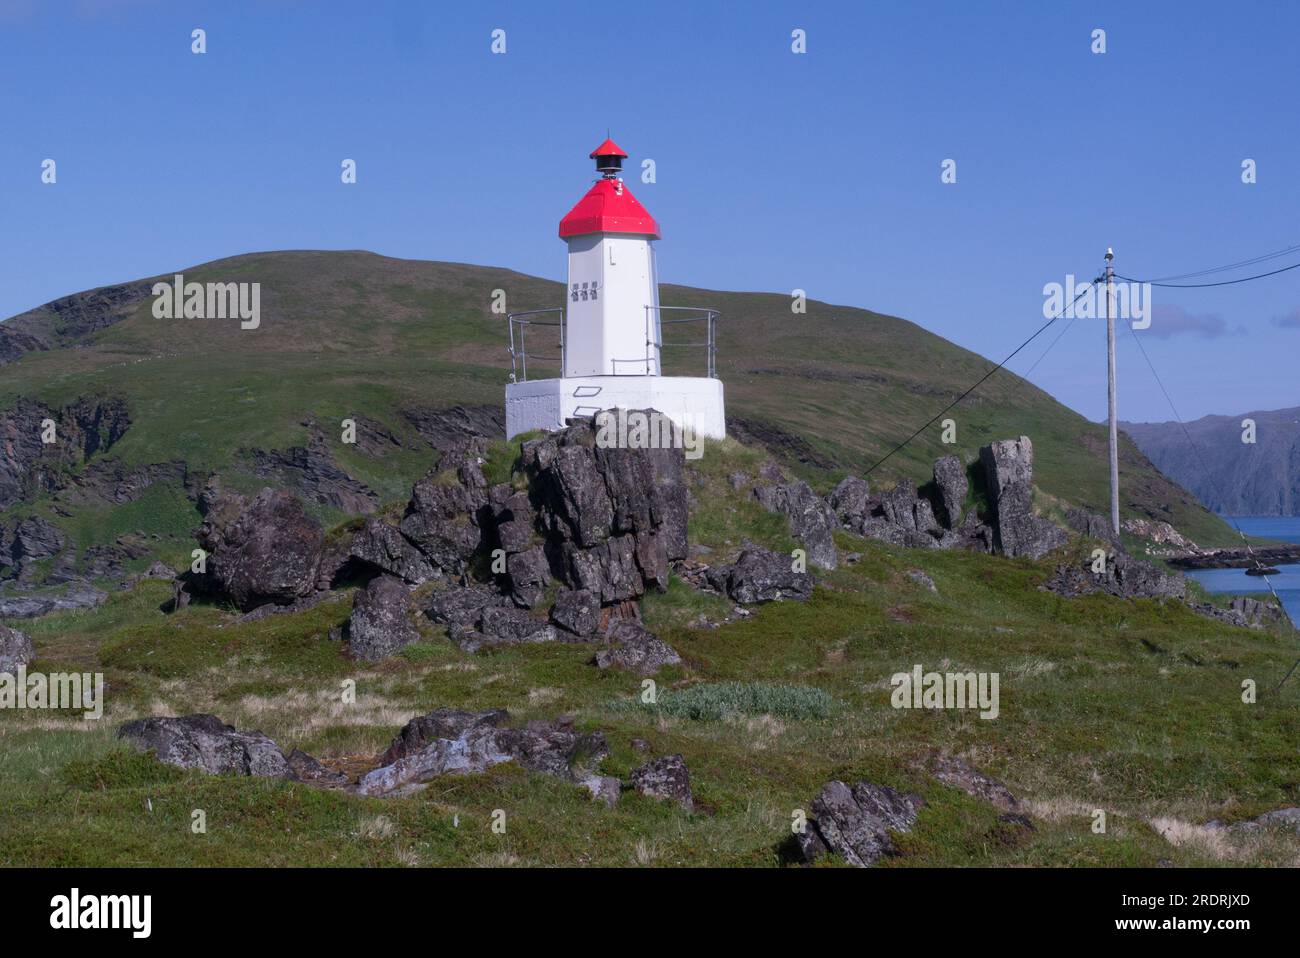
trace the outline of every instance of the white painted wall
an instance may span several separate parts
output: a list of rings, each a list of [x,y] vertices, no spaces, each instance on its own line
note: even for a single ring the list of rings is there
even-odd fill
[[[723,383],[717,379],[701,377],[619,376],[598,376],[540,380],[508,384],[506,388],[506,429],[508,438],[535,429],[561,429],[568,418],[585,417],[606,409],[656,409],[679,424],[693,428],[698,435],[718,439],[725,438],[725,409]]]
[[[567,377],[623,375],[639,376],[660,374],[658,346],[647,346],[647,339],[656,344],[661,340],[659,328],[657,273],[653,243],[642,235],[594,233],[568,239],[568,286],[566,294],[565,361],[563,375]],[[650,313],[650,326],[647,332],[647,305],[657,308]]]

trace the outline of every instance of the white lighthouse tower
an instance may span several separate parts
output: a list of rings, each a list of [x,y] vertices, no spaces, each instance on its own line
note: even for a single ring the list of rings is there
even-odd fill
[[[659,224],[635,198],[619,176],[626,153],[609,138],[590,154],[601,177],[560,222],[559,235],[568,245],[568,277],[565,307],[509,314],[513,376],[506,390],[506,425],[508,437],[539,428],[559,429],[571,418],[591,416],[604,409],[655,409],[701,436],[721,439],[725,434],[723,387],[716,375],[715,344],[716,310],[699,307],[661,307],[653,242],[660,238]],[[677,347],[700,350],[693,363],[705,376],[663,376],[662,351]],[[528,354],[530,335],[536,351],[551,330],[535,328],[559,326],[559,355]],[[540,359],[558,360],[560,378],[528,379],[530,359],[535,373]],[[663,326],[682,329],[686,335],[664,343]],[[692,363],[692,357],[684,356],[671,362]]]

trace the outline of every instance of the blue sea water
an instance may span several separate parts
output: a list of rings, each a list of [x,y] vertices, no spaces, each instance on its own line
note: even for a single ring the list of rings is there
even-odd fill
[[[1243,593],[1268,592],[1268,587],[1262,578],[1246,576],[1244,569],[1212,569],[1192,571],[1186,573],[1209,591],[1221,593]],[[1240,529],[1247,535],[1300,544],[1300,517],[1223,517]],[[1278,565],[1280,575],[1268,577],[1294,622],[1300,624],[1300,564]]]

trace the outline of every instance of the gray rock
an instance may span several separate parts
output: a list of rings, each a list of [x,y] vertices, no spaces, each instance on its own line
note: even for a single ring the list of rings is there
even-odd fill
[[[809,562],[824,569],[836,569],[837,555],[833,540],[833,531],[839,523],[834,512],[803,480],[777,485],[761,485],[755,489],[755,496],[765,509],[786,515],[792,535],[801,541],[806,548]]]
[[[393,576],[381,575],[372,580],[366,587],[356,591],[349,627],[351,652],[359,659],[373,662],[388,658],[406,646],[420,640],[420,634],[413,621],[413,609],[408,588],[401,580]]]
[[[653,760],[633,770],[630,775],[630,784],[639,793],[653,798],[673,800],[688,812],[694,808],[688,769],[680,753]]]
[[[436,740],[460,738],[468,730],[482,726],[501,727],[509,717],[506,709],[491,709],[479,712],[471,712],[445,707],[441,707],[409,721],[399,732],[388,749],[380,758],[380,765],[389,765],[422,749]]]
[[[261,777],[290,778],[291,772],[287,760],[277,745],[260,731],[240,732],[208,713],[180,717],[154,717],[128,722],[119,728],[117,736],[133,745],[139,751],[153,751],[157,759],[166,764],[188,769],[197,769],[207,774],[226,774]]]
[[[536,537],[534,525],[535,515],[527,492],[513,492],[505,498],[499,507],[495,508],[493,517],[500,546],[508,553],[522,552],[529,548]]]
[[[19,667],[28,665],[34,656],[33,644],[25,633],[0,625],[0,673],[16,674]]]
[[[496,644],[534,643],[555,641],[557,637],[555,629],[545,621],[534,616],[529,611],[511,606],[487,606],[480,612],[479,631],[493,640],[497,640]]]
[[[813,583],[809,573],[794,571],[792,558],[755,547],[745,549],[733,565],[711,567],[706,574],[710,585],[739,603],[750,604],[788,599],[804,600],[811,596]]]
[[[401,751],[393,761],[366,774],[354,788],[357,793],[372,796],[403,795],[442,775],[482,772],[495,765],[513,761],[527,769],[586,786],[595,796],[599,792],[588,782],[609,750],[601,733],[579,733],[568,722],[532,722],[523,728],[502,727],[506,716],[500,709],[482,713],[456,713],[449,710],[438,710],[443,713],[427,723],[419,733],[403,733],[388,754]]]
[[[988,802],[1008,813],[1021,813],[1023,809],[1021,803],[1004,784],[974,769],[963,760],[955,757],[945,756],[935,759],[931,771],[935,778],[941,782]]]
[[[1118,541],[1114,534],[1109,520],[1103,516],[1080,509],[1069,509],[1066,514],[1066,521],[1069,526],[1083,536],[1113,543]]]
[[[434,593],[428,601],[424,614],[433,621],[454,628],[466,628],[477,622],[485,608],[510,605],[509,598],[491,589],[470,586],[449,588]]]
[[[850,864],[860,867],[870,866],[884,857],[899,854],[891,832],[906,832],[911,828],[923,803],[919,796],[901,793],[889,787],[862,781],[850,787],[838,780],[827,783],[812,803],[805,833],[796,837],[806,862],[828,852],[838,855]]]
[[[506,562],[506,575],[514,602],[524,608],[531,608],[540,600],[551,580],[551,575],[548,561],[542,547],[538,546],[526,551],[508,555]]]
[[[219,593],[225,595],[244,612],[266,603],[288,604],[315,591],[324,542],[323,532],[318,522],[307,514],[298,498],[289,491],[264,489],[251,503],[236,495],[226,495],[209,511],[196,535],[198,542],[207,552],[207,577]]]
[[[1007,556],[1039,559],[1066,543],[1067,538],[1062,528],[1033,514],[1033,485],[1032,480],[1033,448],[1029,437],[1022,436],[1017,439],[994,442],[980,449],[981,463],[984,469],[988,494],[996,517],[995,540],[998,548]]]
[[[593,637],[600,629],[601,609],[598,598],[589,591],[564,589],[559,592],[550,613],[551,621],[572,635],[582,638]]]
[[[870,488],[867,480],[854,476],[846,476],[828,496],[827,501],[843,525],[851,528],[862,523],[870,514],[873,504],[870,497]]]
[[[938,518],[946,528],[955,530],[961,525],[963,505],[969,490],[969,483],[963,462],[956,456],[946,456],[936,460],[933,467],[933,477],[939,500],[937,512]]]
[[[663,666],[681,664],[681,658],[673,648],[633,620],[617,618],[606,633],[607,646],[596,653],[594,661],[599,668],[619,668],[645,675],[655,674]]]
[[[905,577],[932,592],[937,593],[938,591],[933,579],[925,572],[919,569],[911,569],[904,573]]]
[[[1093,573],[1091,558],[1085,557],[1073,563],[1060,565],[1043,585],[1043,589],[1072,598],[1097,593],[1104,593],[1123,598],[1159,598],[1184,599],[1186,595],[1186,581],[1180,573],[1168,573],[1153,565],[1137,559],[1122,551],[1116,550],[1106,554],[1104,573]]]
[[[399,577],[411,585],[419,585],[436,576],[437,572],[424,555],[395,528],[375,518],[367,518],[360,530],[352,537],[347,550],[348,557],[364,564],[377,571]]]

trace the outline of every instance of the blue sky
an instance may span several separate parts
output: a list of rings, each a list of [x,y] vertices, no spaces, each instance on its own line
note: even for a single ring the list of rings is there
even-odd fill
[[[561,280],[565,255],[555,225],[591,182],[587,154],[609,129],[633,160],[655,159],[657,183],[628,182],[661,224],[660,279],[702,287],[790,292],[899,315],[998,360],[1042,322],[1043,284],[1096,275],[1106,246],[1115,246],[1119,273],[1156,276],[1213,266],[1300,243],[1300,124],[1295,113],[1297,6],[1263,3],[653,3],[150,2],[146,0],[0,0],[0,317],[17,313],[64,294],[258,249],[363,248],[394,256],[494,264]],[[1157,290],[1158,315],[1144,343],[1185,417],[1300,405],[1295,358],[1300,351],[1300,270],[1268,280],[1213,290]],[[1031,374],[1035,382],[1088,417],[1104,416],[1104,326],[1081,319]],[[1120,336],[1120,413],[1126,419],[1168,419],[1167,408],[1126,332]],[[340,184],[341,159],[357,160],[358,184]],[[40,162],[57,159],[58,184],[40,184]],[[1022,372],[1039,356],[1044,338],[1010,364]],[[192,28],[207,29],[208,53],[190,53]],[[506,29],[507,54],[490,53],[492,29]],[[792,29],[807,30],[807,54],[790,52]],[[1244,158],[1257,161],[1258,183],[1240,182]],[[940,183],[940,164],[956,159],[957,183]],[[1090,52],[1093,29],[1106,29],[1107,53]]]

